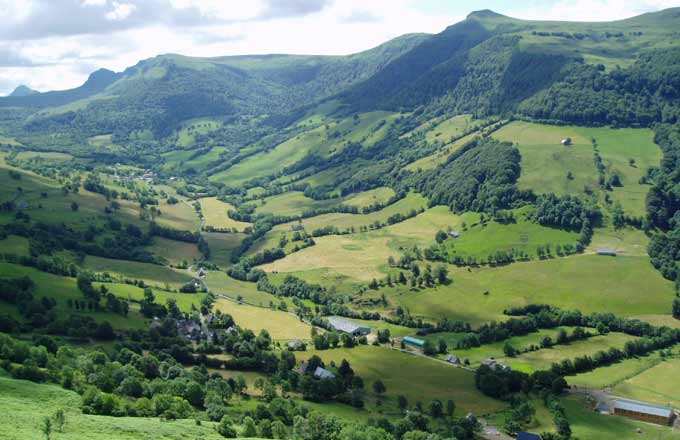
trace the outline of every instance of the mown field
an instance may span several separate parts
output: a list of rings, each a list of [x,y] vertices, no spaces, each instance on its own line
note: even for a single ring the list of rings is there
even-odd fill
[[[426,405],[433,399],[454,400],[456,404],[456,415],[464,415],[471,411],[476,415],[488,414],[500,410],[505,405],[500,401],[486,397],[477,390],[474,383],[474,373],[422,357],[411,355],[387,348],[368,346],[360,346],[350,349],[343,348],[321,351],[310,350],[295,354],[298,359],[315,354],[319,356],[328,364],[334,362],[337,366],[345,358],[357,374],[363,377],[369,394],[373,381],[380,379],[386,385],[385,401],[382,406],[384,412],[391,414],[397,413],[397,395],[405,395],[411,405],[419,401]]]
[[[184,261],[190,264],[195,260],[200,259],[202,255],[195,244],[166,239],[161,237],[154,237],[154,243],[151,245],[146,247],[146,249],[155,255],[165,259],[171,264],[176,265]]]
[[[296,317],[286,312],[274,310],[266,307],[260,307],[243,304],[237,304],[236,302],[220,298],[214,303],[214,308],[223,312],[231,315],[239,326],[253,330],[256,334],[264,329],[268,331],[272,338],[277,340],[304,339],[310,339],[311,327]]]
[[[161,287],[178,288],[190,281],[192,277],[186,272],[155,264],[124,260],[120,260],[91,256],[87,256],[83,263],[83,267],[96,272],[109,273],[110,275],[124,279],[141,280],[148,284]]]
[[[235,210],[234,206],[228,203],[223,202],[214,197],[207,197],[199,200],[204,217],[206,226],[211,226],[217,228],[236,228],[236,231],[243,232],[243,230],[251,225],[250,223],[237,221],[230,218],[227,214],[228,211]]]
[[[661,405],[676,407],[680,406],[680,381],[678,381],[678,371],[680,371],[680,359],[676,357],[672,359],[661,362],[650,368],[645,370],[634,376],[628,378],[617,384],[613,389],[614,394],[634,399],[655,403]]]
[[[232,253],[239,247],[246,235],[242,233],[214,233],[204,232],[202,235],[208,244],[210,251],[210,261],[222,267],[225,267],[231,264]]]

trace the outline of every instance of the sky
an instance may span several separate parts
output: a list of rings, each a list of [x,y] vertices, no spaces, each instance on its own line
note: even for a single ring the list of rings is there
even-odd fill
[[[177,53],[193,56],[219,56],[245,54],[281,53],[343,55],[369,49],[399,35],[416,32],[436,33],[461,20],[472,10],[488,9],[517,18],[586,21],[605,21],[625,18],[643,13],[680,5],[680,0],[488,0],[484,1],[434,0],[0,0],[0,91],[1,97],[22,83],[39,91],[68,89],[82,84],[91,72],[99,68],[121,71],[143,59],[166,53]]]

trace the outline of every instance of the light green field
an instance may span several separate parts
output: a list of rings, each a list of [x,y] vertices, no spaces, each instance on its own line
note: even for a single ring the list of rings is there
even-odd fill
[[[204,421],[200,427],[192,420],[163,421],[158,418],[113,417],[86,415],[80,411],[81,399],[77,393],[65,390],[55,385],[39,384],[0,376],[0,419],[2,430],[0,437],[9,440],[40,439],[45,438],[40,429],[44,417],[52,417],[57,410],[62,409],[66,412],[66,423],[63,432],[53,433],[52,439],[78,440],[95,438],[105,440],[144,440],[152,438],[162,440],[176,440],[182,438],[194,438],[198,436],[207,440],[223,439],[214,429],[214,423]]]
[[[184,312],[190,312],[193,304],[196,310],[200,310],[200,301],[206,295],[203,293],[189,294],[168,292],[157,289],[153,291],[155,298],[155,302],[159,304],[166,304],[168,299],[172,298],[176,301],[179,308]],[[133,301],[141,301],[144,297],[144,289],[133,285],[118,283],[105,283],[104,285],[115,295],[121,298]],[[94,283],[97,287],[104,283]]]
[[[584,312],[607,311],[622,316],[634,316],[642,314],[662,314],[668,312],[674,293],[672,283],[662,278],[645,257],[604,257],[593,255],[578,255],[565,258],[517,263],[501,267],[473,269],[450,267],[451,284],[415,292],[402,286],[383,290],[393,305],[399,304],[410,309],[413,314],[434,319],[444,317],[478,323],[501,319],[503,310],[510,307],[536,303],[544,303],[567,309],[578,309]]]
[[[504,224],[493,221],[482,224],[471,225],[457,238],[450,238],[445,242],[450,254],[465,257],[472,255],[482,259],[498,251],[522,251],[533,257],[536,256],[536,247],[550,244],[553,254],[555,254],[556,245],[574,244],[578,238],[578,234],[558,229],[546,227],[527,219],[528,211],[524,209],[514,211],[516,222]]]
[[[137,311],[132,309],[127,318],[113,313],[103,311],[82,313],[68,307],[68,300],[83,300],[83,294],[78,290],[75,278],[63,277],[39,271],[33,268],[6,263],[0,263],[0,276],[9,278],[25,276],[30,277],[36,285],[34,296],[38,298],[45,297],[54,298],[57,303],[57,310],[60,315],[80,314],[91,317],[97,322],[108,321],[117,329],[138,329],[147,327],[145,321]],[[5,309],[17,311],[15,306],[7,304]],[[12,315],[18,317],[15,311]]]
[[[5,240],[0,240],[0,253],[5,253],[23,256],[29,255],[29,244],[28,239],[15,235],[11,235],[4,239]]]
[[[632,439],[659,440],[670,440],[680,438],[680,432],[669,427],[662,427],[657,425],[636,421],[622,417],[605,415],[600,414],[590,409],[587,403],[582,396],[571,396],[562,400],[573,433],[573,437],[582,440],[611,440]]]
[[[596,138],[605,168],[605,174],[608,178],[614,171],[621,176],[623,187],[613,189],[613,199],[620,202],[625,212],[631,215],[639,216],[645,214],[645,197],[649,189],[648,186],[639,184],[639,180],[646,172],[647,168],[660,165],[661,151],[653,142],[653,132],[648,129],[625,129],[595,128],[571,126],[555,126],[516,121],[503,127],[492,135],[498,139],[517,143],[522,157],[522,173],[519,180],[519,187],[523,189],[531,189],[539,193],[572,194],[583,194],[585,184],[594,190],[598,189],[597,172],[595,165],[591,138]],[[571,136],[573,145],[569,146],[561,146],[561,140]],[[574,180],[569,180],[566,176],[570,170]],[[635,166],[629,165],[629,159],[634,159]]]
[[[199,171],[204,169],[211,163],[219,161],[221,154],[229,150],[225,147],[214,147],[206,153],[182,163],[181,165],[182,169],[186,170],[192,168]]]
[[[564,359],[571,359],[586,355],[592,355],[598,351],[605,350],[611,347],[622,349],[627,341],[636,339],[635,337],[620,333],[608,333],[610,334],[594,336],[584,340],[577,341],[564,345],[559,345],[554,347],[521,354],[513,358],[503,358],[502,362],[506,363],[515,369],[529,372],[539,370],[548,370],[553,363],[559,362]]]
[[[241,295],[243,301],[249,304],[264,306],[268,306],[271,301],[277,304],[281,301],[273,295],[262,291],[258,291],[255,283],[241,281],[230,277],[224,272],[220,271],[210,270],[206,276],[205,280],[211,292],[221,295],[225,295],[234,299]]]
[[[447,119],[427,130],[425,137],[428,142],[433,142],[438,141],[444,143],[448,142],[453,137],[459,136],[461,134],[472,125],[472,115],[459,115]]]
[[[20,151],[16,156],[16,159],[21,161],[26,160],[31,160],[38,159],[47,162],[62,162],[72,160],[73,156],[67,153],[55,152],[24,151]]]
[[[359,208],[370,206],[376,203],[383,204],[390,200],[389,199],[395,195],[394,189],[387,187],[380,187],[374,189],[354,194],[344,199],[343,204],[350,206],[355,206]]]
[[[200,225],[200,220],[193,207],[188,205],[187,203],[180,202],[173,205],[167,204],[161,204],[159,208],[163,214],[159,217],[156,217],[156,222],[161,225],[180,230],[194,231],[199,229]]]
[[[633,399],[664,405],[675,407],[680,406],[680,381],[678,381],[678,371],[680,371],[680,359],[676,358],[662,362],[657,365],[642,372],[640,374],[627,379],[615,386],[613,390],[614,394]]]
[[[627,256],[647,256],[647,248],[649,241],[649,237],[642,231],[629,227],[626,227],[616,230],[612,228],[596,228],[591,242],[584,252],[595,252],[599,249],[605,248],[614,250],[619,254]]]
[[[658,326],[666,326],[672,328],[680,328],[680,319],[675,318],[669,314],[652,314],[650,315],[643,315],[635,316],[633,317],[647,322],[653,325]]]
[[[658,352],[654,352],[646,356],[638,357],[624,360],[611,365],[601,367],[591,371],[566,378],[569,384],[590,388],[601,389],[619,384],[628,379],[632,378],[662,362],[663,358],[660,357]]]
[[[485,359],[491,358],[498,359],[505,358],[503,347],[507,341],[518,351],[533,345],[539,346],[541,339],[546,336],[551,337],[555,342],[559,329],[565,329],[568,333],[572,330],[566,326],[554,329],[542,329],[537,332],[522,336],[517,336],[510,338],[505,341],[482,345],[468,349],[455,349],[455,341],[460,337],[456,334],[447,334],[454,336],[451,338],[446,338],[447,333],[442,335],[436,334],[429,335],[424,338],[429,339],[436,343],[441,336],[446,340],[449,348],[449,352],[454,354],[465,360],[469,360],[471,365],[475,366]],[[563,346],[558,346],[555,350],[560,350]]]
[[[205,134],[218,129],[222,126],[222,122],[209,118],[204,118],[200,119],[195,119],[185,122],[177,134],[178,139],[177,144],[182,147],[192,146],[195,142],[195,139],[198,135]]]
[[[231,256],[234,250],[236,250],[246,235],[242,233],[213,233],[205,232],[201,234],[207,242],[210,250],[210,261],[222,267],[230,266],[231,262]]]
[[[298,359],[315,354],[321,357],[325,363],[335,362],[338,366],[345,358],[357,374],[363,378],[368,391],[373,382],[378,379],[382,380],[386,387],[384,410],[392,414],[397,412],[396,400],[398,395],[405,395],[411,405],[418,401],[425,403],[435,399],[447,400],[452,398],[456,403],[456,415],[460,416],[472,411],[477,416],[501,410],[503,402],[483,396],[476,388],[474,382],[474,373],[422,357],[411,355],[387,348],[368,346],[359,346],[351,349],[342,348],[323,351],[312,351],[296,353]]]
[[[134,280],[134,279],[141,280],[148,284],[159,286],[167,286],[173,288],[178,288],[184,284],[191,280],[191,276],[185,272],[167,267],[148,263],[143,263],[134,261],[120,260],[91,256],[87,256],[84,261],[83,266],[88,269],[97,272],[103,273],[107,272],[111,275]]]
[[[214,197],[205,198],[199,199],[204,217],[206,226],[212,226],[218,228],[236,228],[240,233],[247,227],[251,226],[251,224],[234,220],[227,216],[227,212],[235,209],[231,204],[223,202]]]
[[[410,193],[404,198],[378,211],[366,214],[357,214],[337,213],[325,214],[305,219],[301,222],[306,231],[311,234],[314,230],[329,226],[336,226],[340,231],[354,228],[356,232],[363,226],[367,226],[371,225],[375,222],[385,222],[387,218],[395,214],[407,214],[413,209],[425,208],[427,204],[426,199],[420,195],[415,193]],[[292,231],[292,226],[298,223],[297,221],[276,226],[268,232],[249,249],[249,254],[260,252],[266,249],[277,247],[281,236]],[[434,239],[434,233],[427,239]]]
[[[214,304],[214,308],[232,316],[237,325],[253,330],[257,334],[261,329],[266,329],[273,339],[288,340],[297,338],[302,339],[310,339],[311,327],[296,317],[286,312],[272,310],[266,307],[251,306],[246,304],[238,304],[232,301],[224,299],[218,299]]]
[[[166,239],[161,237],[154,237],[154,244],[145,248],[147,250],[158,256],[166,259],[171,264],[177,265],[183,261],[187,261],[190,265],[192,261],[196,259],[200,259],[202,255],[195,244]]]
[[[306,197],[301,191],[292,191],[265,198],[264,204],[260,201],[255,202],[257,207],[254,211],[259,214],[271,214],[285,216],[299,216],[305,211],[316,209],[322,209],[336,206],[340,203],[340,199],[317,200]]]
[[[462,147],[476,137],[479,133],[472,133],[446,146],[431,154],[413,162],[404,167],[404,169],[409,171],[426,170],[434,168],[438,165],[445,162],[451,154]]]

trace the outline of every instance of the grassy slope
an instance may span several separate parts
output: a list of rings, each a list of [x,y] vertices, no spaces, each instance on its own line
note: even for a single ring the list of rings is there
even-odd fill
[[[214,305],[215,308],[231,315],[239,326],[253,330],[257,334],[260,330],[265,329],[268,331],[273,339],[286,340],[297,338],[302,339],[307,339],[310,337],[311,327],[297,318],[285,312],[272,310],[265,307],[259,307],[242,304],[238,304],[232,301],[223,299],[218,299]]]
[[[223,202],[214,197],[207,197],[199,200],[204,217],[206,226],[212,226],[218,228],[235,228],[241,232],[247,227],[251,226],[251,224],[234,220],[228,217],[227,212],[235,209],[231,204]]]
[[[1,438],[9,440],[18,440],[43,438],[40,428],[44,417],[52,416],[59,408],[66,412],[66,424],[63,433],[54,433],[53,438],[67,440],[78,440],[93,438],[104,440],[145,440],[151,438],[161,440],[176,440],[199,437],[208,440],[222,439],[214,430],[213,423],[205,422],[198,427],[193,420],[182,420],[166,422],[156,418],[138,418],[126,417],[118,418],[102,416],[85,415],[79,409],[82,399],[74,392],[65,390],[59,387],[0,377],[0,414]]]
[[[614,387],[613,392],[618,395],[648,402],[676,407],[680,406],[680,381],[676,380],[680,369],[680,359],[676,358],[659,363],[635,376],[628,378]]]
[[[172,264],[177,264],[185,260],[190,263],[194,260],[201,258],[201,254],[198,250],[197,246],[193,243],[189,243],[166,239],[161,237],[155,237],[152,245],[146,247],[147,250],[158,256],[166,259]]]
[[[242,233],[213,233],[203,232],[203,236],[207,242],[210,250],[210,261],[222,267],[225,267],[231,264],[231,256],[234,250],[238,248],[246,235]]]
[[[173,288],[177,288],[191,280],[191,276],[187,273],[167,267],[148,263],[143,263],[134,261],[120,260],[91,256],[87,256],[84,261],[83,266],[88,269],[98,272],[107,272],[113,276],[118,276],[123,278],[143,280],[148,284],[159,286],[163,286],[167,285]]]

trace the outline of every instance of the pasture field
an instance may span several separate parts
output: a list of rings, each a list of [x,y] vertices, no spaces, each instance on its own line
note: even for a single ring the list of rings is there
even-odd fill
[[[456,404],[456,415],[461,416],[471,411],[477,416],[495,412],[503,408],[504,404],[500,401],[485,396],[476,389],[474,382],[474,373],[429,359],[382,347],[366,346],[358,346],[351,349],[341,348],[321,351],[309,350],[305,352],[296,352],[296,356],[299,360],[316,354],[327,364],[333,362],[338,366],[344,358],[349,362],[355,373],[364,379],[368,395],[372,395],[371,384],[380,378],[386,386],[385,401],[382,406],[384,412],[391,414],[397,413],[397,395],[405,395],[411,405],[419,401],[425,403],[435,399],[447,400],[453,398]]]
[[[649,315],[643,315],[635,316],[633,317],[647,322],[653,325],[658,326],[666,326],[672,328],[680,328],[680,319],[676,319],[670,314],[651,314]]]
[[[503,350],[505,343],[510,343],[517,350],[521,350],[534,345],[539,347],[541,338],[548,336],[555,342],[559,329],[565,329],[569,334],[571,331],[570,327],[562,327],[554,329],[542,329],[537,332],[528,334],[524,336],[517,336],[510,338],[505,341],[487,344],[467,349],[456,349],[455,344],[460,337],[460,334],[452,333],[446,333],[442,335],[436,334],[427,335],[423,339],[428,339],[436,344],[441,336],[447,343],[449,352],[458,356],[463,360],[468,359],[473,367],[478,365],[482,361],[489,358],[500,359],[505,357]],[[557,350],[567,346],[561,346],[554,348]],[[513,362],[507,358],[506,361]],[[442,358],[446,356],[441,355]]]
[[[531,352],[523,353],[513,358],[503,358],[502,362],[506,363],[514,369],[529,372],[539,370],[545,370],[549,369],[552,363],[559,362],[564,359],[571,359],[585,355],[592,355],[598,351],[607,349],[611,347],[622,349],[627,341],[636,339],[635,337],[620,333],[608,333],[610,334],[594,336],[584,340],[575,341],[565,345],[559,345],[552,348],[546,348]]]
[[[251,227],[251,223],[237,221],[230,218],[226,213],[230,210],[235,210],[234,206],[228,203],[223,202],[214,197],[209,197],[200,199],[199,199],[206,226],[212,226],[218,228],[236,228],[240,233],[247,227]]]
[[[255,283],[248,282],[237,280],[228,276],[225,272],[212,270],[205,276],[205,281],[211,292],[220,295],[224,295],[235,299],[240,295],[245,303],[267,307],[272,300],[276,305],[281,301],[275,296],[263,291],[258,291]]]
[[[222,125],[221,121],[208,118],[202,118],[198,119],[193,119],[186,122],[183,125],[178,131],[177,136],[177,144],[182,147],[187,147],[195,144],[195,138],[199,135],[206,134],[212,131],[219,129]]]
[[[317,229],[323,228],[327,226],[334,226],[341,230],[347,230],[351,228],[358,231],[362,226],[368,226],[378,222],[385,222],[387,218],[395,214],[407,214],[413,209],[417,210],[421,208],[425,208],[427,204],[426,199],[420,195],[415,193],[409,193],[406,197],[378,211],[366,214],[333,213],[321,215],[305,219],[303,219],[301,223],[307,232],[310,233]],[[299,223],[296,221],[275,226],[272,230],[269,231],[249,249],[248,254],[260,252],[266,249],[277,247],[281,236],[291,231],[293,226]],[[434,239],[434,233],[428,238]]]
[[[574,438],[582,440],[616,440],[627,439],[662,440],[675,440],[680,438],[680,432],[671,428],[632,420],[627,418],[615,416],[603,415],[591,410],[583,396],[575,395],[562,399],[562,403],[565,409],[567,418],[570,423]]]
[[[517,143],[522,157],[522,173],[519,180],[519,187],[523,189],[531,189],[539,193],[553,192],[559,195],[565,194],[582,195],[586,185],[594,190],[599,189],[591,139],[596,139],[605,169],[606,178],[616,173],[621,177],[622,187],[613,187],[612,200],[620,202],[626,214],[637,216],[645,215],[645,196],[650,188],[639,183],[639,179],[645,174],[648,168],[658,166],[662,156],[660,149],[653,143],[653,132],[648,129],[620,129],[571,126],[555,126],[516,121],[503,127],[492,135],[498,139]],[[572,138],[572,146],[561,146],[561,140],[568,137]],[[569,171],[573,175],[572,179],[566,178]]]
[[[578,238],[578,234],[573,232],[543,226],[527,219],[528,213],[526,209],[515,210],[516,223],[503,224],[493,221],[471,225],[457,238],[450,238],[445,242],[450,254],[465,257],[472,255],[482,259],[498,251],[522,251],[532,257],[536,256],[536,250],[538,246],[551,245],[552,254],[555,253],[556,245],[574,244]]]
[[[257,201],[255,211],[258,214],[270,214],[286,216],[299,216],[305,211],[316,209],[324,209],[336,206],[340,203],[340,199],[317,200],[307,197],[301,191],[292,191],[268,197],[262,200],[265,202]]]
[[[296,317],[286,312],[273,310],[266,307],[260,307],[243,304],[238,304],[232,301],[220,298],[214,304],[214,308],[232,316],[237,325],[253,330],[256,334],[265,329],[268,331],[272,338],[277,340],[304,339],[310,339],[311,327]]]
[[[176,265],[184,261],[190,264],[195,260],[203,257],[194,243],[190,243],[172,240],[160,237],[154,237],[154,243],[151,245],[144,248],[155,255],[164,258],[171,264]]]
[[[228,267],[231,263],[231,255],[240,245],[246,234],[240,233],[217,233],[203,232],[202,235],[207,242],[210,250],[210,261],[221,267]]]
[[[617,230],[610,227],[605,228],[595,228],[592,240],[585,252],[594,252],[602,248],[613,249],[619,254],[626,256],[648,256],[647,250],[649,238],[643,231],[629,227],[625,227]]]
[[[374,189],[369,190],[350,195],[344,199],[343,204],[350,206],[355,206],[359,208],[367,207],[378,203],[383,204],[388,202],[390,198],[395,195],[394,189],[387,187],[379,187]]]
[[[151,438],[162,440],[173,440],[198,436],[207,440],[223,439],[214,429],[214,423],[204,422],[199,426],[192,420],[163,421],[157,418],[96,416],[83,414],[80,409],[81,397],[75,392],[66,390],[55,385],[41,384],[0,376],[0,407],[4,408],[0,413],[0,424],[2,424],[2,438],[12,440],[45,438],[40,429],[43,418],[53,416],[57,410],[62,409],[66,414],[66,422],[63,432],[53,433],[53,438],[67,440],[79,440],[87,438],[95,438],[103,440],[143,440]]]
[[[189,294],[168,292],[163,290],[153,289],[156,303],[166,305],[168,299],[173,299],[177,302],[177,306],[184,312],[190,313],[193,305],[195,309],[200,310],[201,300],[207,294],[203,293]],[[144,298],[144,289],[133,285],[118,283],[95,283],[95,286],[105,285],[110,292],[123,299],[139,302]]]
[[[97,322],[108,321],[117,329],[139,329],[146,328],[146,323],[143,317],[132,307],[127,317],[104,311],[80,312],[68,306],[68,300],[83,300],[83,294],[78,290],[75,278],[64,277],[39,271],[33,268],[7,263],[0,263],[0,277],[10,278],[28,276],[32,279],[36,286],[34,293],[35,298],[47,297],[56,299],[56,309],[60,316],[64,316],[72,314],[79,314],[91,317]],[[0,301],[1,304],[6,304],[6,309],[17,311],[15,306]],[[14,312],[13,316],[20,317]]]
[[[622,316],[635,316],[643,314],[667,314],[675,292],[672,283],[664,279],[651,265],[647,257],[604,257],[593,255],[577,255],[572,257],[524,262],[499,267],[463,268],[450,267],[451,284],[424,290],[414,291],[402,286],[383,289],[393,306],[400,305],[409,308],[412,314],[429,319],[447,318],[477,323],[503,319],[502,311],[510,307],[536,303],[545,303],[566,309],[578,309],[586,313],[607,311]]]
[[[664,359],[659,356],[659,352],[653,352],[645,356],[628,359],[584,373],[579,374],[572,376],[566,378],[569,384],[577,385],[584,387],[600,389],[614,386],[634,377],[662,362]]]
[[[659,363],[635,376],[631,377],[616,385],[613,389],[614,394],[633,399],[664,405],[675,407],[680,406],[680,382],[678,379],[678,371],[680,371],[680,358],[674,358]]]
[[[444,143],[448,142],[452,138],[460,135],[468,128],[473,125],[472,115],[467,114],[462,115],[458,115],[445,120],[438,124],[431,127],[425,134],[425,139],[429,142],[433,142],[438,141]]]
[[[29,151],[21,151],[16,155],[16,159],[21,161],[28,160],[37,160],[47,162],[63,162],[68,161],[73,159],[74,157],[70,154],[59,152],[51,152]]]
[[[115,277],[142,280],[148,284],[158,286],[166,286],[170,288],[179,288],[193,278],[186,272],[155,264],[124,260],[119,260],[93,256],[87,256],[83,263],[83,267],[92,271],[104,273],[106,272]]]
[[[8,237],[0,241],[0,253],[15,254],[13,255],[28,256],[29,254],[29,242],[26,238],[19,236],[13,235],[9,235]]]
[[[405,166],[403,170],[412,171],[433,169],[440,164],[445,162],[452,153],[459,149],[479,135],[476,133],[472,133],[452,143],[446,145],[445,147],[438,150],[431,154],[421,158]]]
[[[161,225],[180,230],[195,231],[199,229],[200,225],[200,220],[194,208],[186,203],[180,201],[179,203],[173,204],[163,203],[159,208],[161,211],[162,215],[156,218],[156,222]]]

